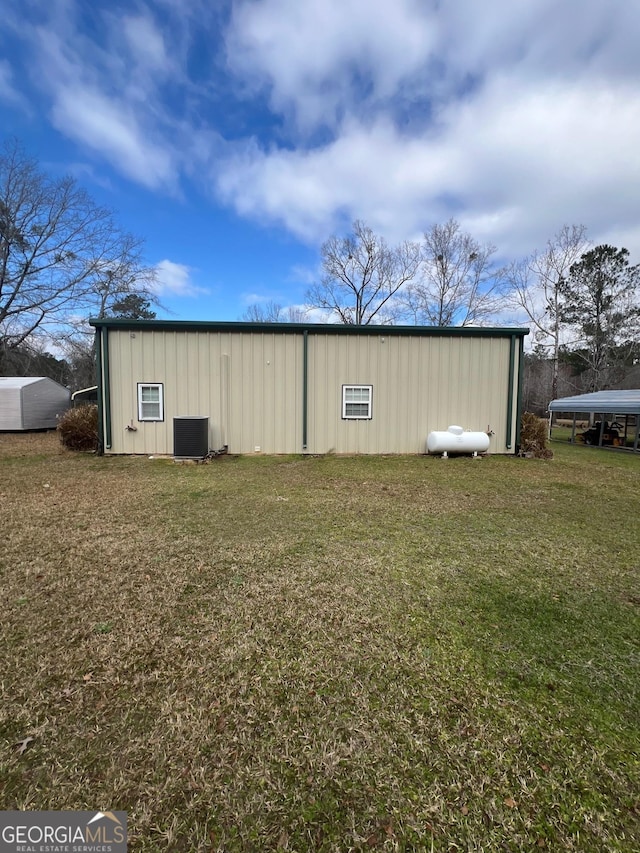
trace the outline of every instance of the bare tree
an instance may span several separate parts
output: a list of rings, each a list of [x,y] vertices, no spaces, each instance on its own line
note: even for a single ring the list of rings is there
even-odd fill
[[[284,322],[293,323],[301,323],[306,321],[306,312],[301,308],[297,306],[290,306],[284,307],[280,304],[271,300],[265,303],[255,303],[249,306],[243,313],[241,319],[248,322],[261,322],[280,323]]]
[[[0,375],[13,376],[46,376],[63,385],[70,385],[72,378],[72,369],[70,363],[65,359],[57,357],[45,350],[39,341],[24,342],[21,346],[8,349],[4,349],[0,341]]]
[[[372,322],[393,322],[399,311],[398,296],[402,290],[417,274],[420,263],[419,247],[416,243],[405,242],[395,247],[389,247],[383,238],[378,236],[363,222],[355,221],[352,226],[352,232],[345,237],[332,236],[322,245],[321,254],[324,274],[320,282],[309,289],[307,299],[309,306],[325,310],[345,324],[366,325]]]
[[[79,304],[87,312],[95,317],[114,316],[134,316],[138,307],[146,304],[146,312],[137,319],[152,319],[151,314],[155,317],[155,312],[149,311],[151,305],[162,307],[154,288],[157,274],[154,267],[145,266],[142,258],[143,240],[120,230],[114,224],[112,233],[108,239],[108,245],[100,246],[100,258],[93,257],[94,272],[86,281],[86,292]]]
[[[65,339],[61,345],[65,355],[65,359],[70,369],[70,385],[73,390],[77,390],[87,388],[96,384],[96,359],[95,342],[89,334],[83,334]]]
[[[582,225],[564,225],[556,235],[549,239],[544,252],[536,252],[523,260],[512,264],[507,273],[510,286],[509,300],[512,306],[525,312],[534,329],[534,339],[539,348],[545,349],[550,355],[552,363],[551,386],[551,399],[558,398],[558,382],[560,355],[564,341],[564,334],[567,328],[562,319],[563,300],[563,288],[572,266],[577,263],[589,246],[586,234],[587,228]]]
[[[407,289],[405,300],[407,309],[414,322],[437,326],[464,326],[483,323],[502,306],[505,282],[502,271],[496,268],[493,262],[495,247],[478,243],[470,234],[462,231],[458,222],[451,219],[443,225],[436,224],[425,234],[421,249],[421,277]]]
[[[0,338],[5,348],[18,346],[36,333],[59,334],[61,325],[70,319],[89,314],[105,315],[109,304],[133,292],[153,296],[150,289],[155,273],[142,263],[142,241],[119,229],[110,211],[97,205],[71,177],[56,179],[44,174],[15,139],[6,143],[0,157]]]

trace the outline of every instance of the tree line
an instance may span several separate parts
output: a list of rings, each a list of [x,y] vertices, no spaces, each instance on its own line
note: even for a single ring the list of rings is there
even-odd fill
[[[310,311],[320,312],[327,321],[357,325],[403,323],[438,326],[500,325],[510,321],[528,324],[532,333],[532,346],[525,364],[525,400],[529,409],[544,413],[549,401],[562,395],[611,388],[640,372],[634,370],[640,360],[640,266],[630,266],[628,249],[603,244],[592,247],[584,225],[563,226],[547,243],[544,249],[505,265],[498,264],[496,246],[477,241],[452,218],[444,224],[434,224],[419,242],[406,241],[392,247],[361,220],[354,222],[348,235],[330,237],[321,247],[322,277],[307,292],[304,308],[284,309],[276,303],[251,306],[244,319],[271,321],[303,321]]]
[[[90,316],[130,316],[153,317],[155,270],[144,263],[142,240],[121,228],[111,210],[97,205],[70,175],[59,178],[46,174],[17,139],[8,139],[0,152],[0,374],[25,373],[36,368],[48,375],[52,372],[60,377],[67,371],[68,384],[78,385],[93,378],[92,333],[86,322]],[[62,359],[47,355],[46,347],[52,340],[67,357]]]
[[[513,321],[527,323],[532,331],[532,346],[527,355],[525,387],[529,408],[545,408],[549,400],[560,395],[615,386],[633,374],[640,358],[640,266],[631,266],[628,249],[605,245],[592,246],[583,225],[565,225],[541,250],[510,264],[499,264],[496,246],[478,241],[453,219],[426,229],[420,241],[403,241],[393,246],[358,219],[346,235],[332,235],[320,246],[321,272],[318,282],[308,289],[304,306],[284,308],[275,302],[250,306],[242,319],[267,322],[303,322],[310,319],[357,325],[402,323],[437,326],[502,325]],[[78,387],[94,382],[92,332],[86,321],[91,316],[155,318],[155,270],[144,262],[142,240],[121,228],[112,211],[98,205],[71,177],[56,178],[45,173],[17,140],[11,138],[0,152],[0,374],[44,372],[68,377],[66,383]],[[54,339],[63,359],[46,354],[46,344]]]

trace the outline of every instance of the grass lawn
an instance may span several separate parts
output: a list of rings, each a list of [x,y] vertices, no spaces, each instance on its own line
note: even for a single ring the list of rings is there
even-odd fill
[[[637,851],[640,847],[640,457],[554,443],[554,460],[393,457],[225,458],[200,466],[143,458],[101,458],[62,451],[55,435],[0,435],[0,590],[0,807],[7,809],[120,809],[128,811],[131,851],[212,851]]]

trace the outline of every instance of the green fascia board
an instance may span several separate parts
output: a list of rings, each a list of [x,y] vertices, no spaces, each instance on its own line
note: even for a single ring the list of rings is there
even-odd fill
[[[497,337],[506,338],[514,336],[524,338],[530,331],[525,328],[486,327],[448,327],[389,325],[367,325],[283,323],[208,321],[158,320],[135,320],[116,318],[92,318],[89,325],[99,328],[128,331],[246,332],[257,332],[277,334],[298,333],[319,334],[436,337]]]

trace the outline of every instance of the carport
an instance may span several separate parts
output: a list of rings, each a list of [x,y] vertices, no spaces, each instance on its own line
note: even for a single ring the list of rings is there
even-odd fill
[[[570,440],[574,444],[577,438],[585,443],[601,447],[608,446],[638,451],[640,426],[640,388],[629,390],[609,390],[556,399],[549,404],[550,420],[550,437],[553,438],[554,414],[562,413],[572,416],[572,430]],[[588,415],[590,428],[582,433],[576,433],[576,422],[578,414]]]

